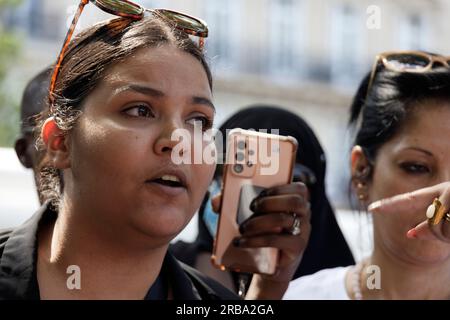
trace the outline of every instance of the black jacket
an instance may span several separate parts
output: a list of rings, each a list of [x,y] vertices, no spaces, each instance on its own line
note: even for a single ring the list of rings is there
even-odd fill
[[[40,299],[39,288],[37,280],[36,261],[37,263],[37,231],[42,223],[51,219],[55,219],[57,214],[50,209],[48,205],[44,205],[27,221],[22,225],[14,229],[0,230],[0,299],[23,299],[36,300]],[[175,300],[216,300],[227,299],[232,300],[239,299],[236,295],[215,281],[199,273],[199,272],[175,259],[170,253],[167,253],[163,264],[161,273],[170,284],[173,294]],[[144,299],[154,299],[156,296],[149,294],[152,288]]]

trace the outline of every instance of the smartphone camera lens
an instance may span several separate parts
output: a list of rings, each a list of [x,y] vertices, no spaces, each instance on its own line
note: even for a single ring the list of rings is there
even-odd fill
[[[241,141],[243,140],[239,141],[237,145],[238,149],[243,150],[245,149],[246,145],[245,141]]]
[[[254,150],[250,149],[248,152],[249,155],[251,156],[255,154]]]
[[[239,164],[235,164],[233,167],[235,172],[239,174],[240,173],[242,173],[243,169],[243,165]]]
[[[240,152],[236,153],[236,160],[240,162],[242,162],[244,159],[244,153]]]

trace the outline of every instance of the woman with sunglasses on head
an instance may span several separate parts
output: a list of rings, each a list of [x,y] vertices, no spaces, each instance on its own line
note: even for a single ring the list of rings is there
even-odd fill
[[[450,233],[450,219],[445,219],[449,207],[450,151],[450,96],[450,70],[445,58],[437,55],[420,52],[396,52],[379,55],[371,74],[364,79],[357,92],[352,104],[350,122],[356,128],[356,137],[351,154],[352,187],[362,208],[373,211],[373,237],[374,247],[371,255],[353,267],[322,270],[314,275],[294,280],[283,298],[288,299],[450,299],[450,239],[444,236]],[[431,204],[433,197],[440,198]]]
[[[308,124],[300,117],[278,106],[258,105],[248,106],[234,114],[225,121],[219,129],[222,136],[227,136],[227,131],[236,128],[260,130],[279,130],[280,135],[289,135],[297,139],[299,143],[294,171],[294,181],[303,182],[308,187],[311,206],[311,231],[307,248],[304,253],[300,264],[295,273],[294,278],[309,274],[327,268],[354,264],[354,259],[338,225],[332,208],[327,198],[325,184],[326,161],[324,152],[315,134]],[[198,235],[195,241],[191,243],[180,241],[169,247],[175,256],[182,261],[210,276],[236,292],[242,287],[241,283],[250,277],[235,272],[229,273],[218,270],[211,265],[211,255],[218,222],[218,215],[213,211],[212,202],[213,197],[220,192],[220,186],[222,182],[222,166],[218,166],[214,175],[214,179],[199,211],[198,220]]]
[[[177,129],[192,132],[198,127],[205,130],[211,127],[215,113],[212,101],[212,84],[211,73],[201,50],[203,40],[197,45],[188,37],[192,35],[203,38],[207,35],[206,25],[196,18],[166,10],[154,10],[144,15],[144,9],[127,1],[91,1],[102,9],[122,17],[100,23],[83,31],[70,43],[70,38],[80,13],[88,1],[82,0],[57,62],[51,82],[49,107],[42,115],[40,128],[42,145],[46,150],[47,165],[40,178],[47,202],[29,221],[15,229],[0,231],[0,299],[233,299],[237,297],[214,281],[175,260],[167,251],[169,243],[186,225],[200,205],[213,176],[215,165],[206,163],[175,165],[172,157],[177,155],[174,149],[178,142],[170,138]],[[267,234],[256,239],[260,246],[270,242],[282,251],[277,273],[270,277],[256,276],[249,293],[250,298],[280,297],[285,290],[300,259],[303,248],[297,236],[268,230]],[[292,201],[306,198],[306,188],[300,184],[280,186],[278,194],[268,197],[292,217],[291,211],[303,217],[309,214],[306,201]],[[281,214],[278,220],[271,220],[277,230],[288,229],[293,222]],[[191,144],[208,144],[194,135]]]

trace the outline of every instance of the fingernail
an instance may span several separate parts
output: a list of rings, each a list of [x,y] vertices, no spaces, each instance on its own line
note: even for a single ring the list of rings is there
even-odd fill
[[[240,238],[234,238],[232,242],[234,246],[239,247],[240,243]]]
[[[368,206],[368,211],[373,211],[379,208],[380,206],[381,208],[381,201],[377,201],[372,203]]]
[[[406,236],[408,236],[406,237],[412,239],[417,238],[417,233],[415,228],[411,229],[407,232]]]

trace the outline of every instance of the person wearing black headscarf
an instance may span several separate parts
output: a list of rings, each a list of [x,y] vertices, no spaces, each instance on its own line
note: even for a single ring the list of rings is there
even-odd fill
[[[355,263],[352,253],[338,225],[332,208],[328,200],[325,187],[326,159],[322,148],[315,134],[308,124],[300,117],[277,106],[255,105],[246,108],[236,113],[223,123],[219,130],[225,138],[228,130],[236,128],[260,130],[265,128],[269,134],[271,129],[278,129],[280,135],[290,135],[298,140],[298,149],[296,159],[296,166],[294,170],[294,180],[300,181],[306,184],[310,193],[311,213],[311,224],[312,228],[308,245],[301,262],[293,278],[311,274],[326,268],[351,265]],[[198,267],[197,258],[201,253],[211,253],[213,248],[213,238],[215,234],[215,226],[218,216],[212,212],[209,194],[215,195],[219,191],[220,181],[222,173],[222,166],[218,166],[213,183],[199,210],[198,221],[198,236],[193,243],[179,241],[171,246],[171,250],[178,259],[191,266]],[[234,284],[236,291],[238,287],[236,274],[233,274]]]

